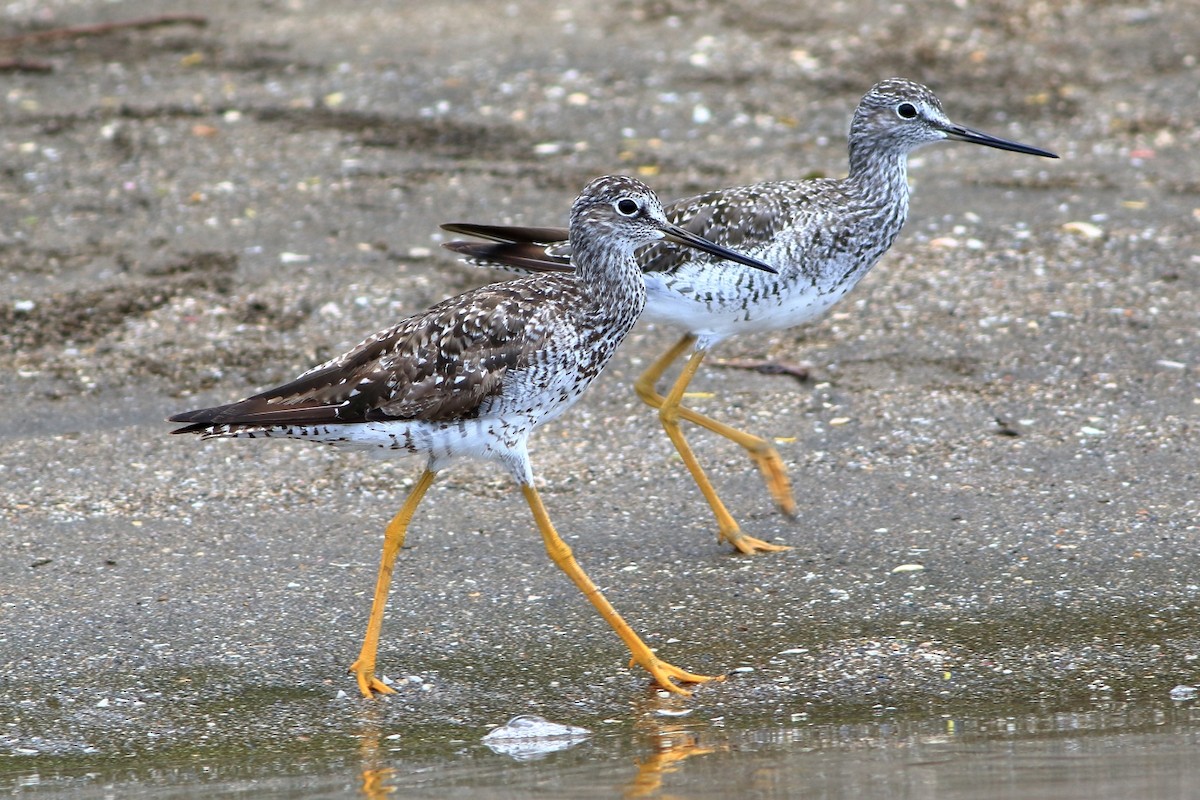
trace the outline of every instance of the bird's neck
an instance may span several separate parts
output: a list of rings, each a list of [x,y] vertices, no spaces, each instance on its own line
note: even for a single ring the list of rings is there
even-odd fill
[[[576,275],[588,296],[594,299],[599,307],[635,309],[635,316],[640,314],[645,302],[645,285],[641,270],[632,253],[623,253],[593,242],[589,236],[578,240],[572,238],[572,259]]]
[[[893,209],[900,212],[901,217],[906,216],[909,198],[909,187],[907,179],[907,151],[863,145],[856,146],[852,143],[849,153],[850,172],[847,180],[857,191],[864,205],[868,207]]]

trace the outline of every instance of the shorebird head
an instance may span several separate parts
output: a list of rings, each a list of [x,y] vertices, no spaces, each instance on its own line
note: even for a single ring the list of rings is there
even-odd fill
[[[668,221],[660,201],[650,188],[635,178],[620,176],[606,176],[590,181],[573,204],[570,223],[570,238],[575,261],[610,257],[614,252],[630,258],[638,247],[663,239],[706,252],[718,257],[772,273],[778,271],[767,264],[723,247]]]
[[[863,97],[854,115],[850,135],[850,148],[852,153],[870,151],[905,154],[923,145],[944,140],[962,141],[1015,152],[1050,158],[1059,158],[1054,153],[1028,145],[998,137],[954,123],[946,115],[940,101],[928,87],[910,80],[891,78],[878,83]]]

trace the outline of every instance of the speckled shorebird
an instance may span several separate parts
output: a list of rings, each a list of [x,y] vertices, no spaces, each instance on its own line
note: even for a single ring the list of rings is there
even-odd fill
[[[888,249],[904,224],[908,210],[907,155],[920,146],[948,139],[1051,158],[1053,153],[960,126],[948,119],[937,96],[922,84],[896,78],[879,82],[860,100],[849,131],[849,174],[846,178],[769,182],[723,189],[679,200],[666,206],[667,218],[688,230],[776,266],[779,274],[735,270],[717,260],[660,241],[638,251],[648,293],[645,319],[682,327],[687,333],[640,376],[634,386],[641,400],[658,409],[663,426],[715,514],[721,538],[743,553],[788,549],[745,534],[724,506],[684,437],[678,421],[682,418],[734,441],[746,449],[763,474],[775,502],[784,513],[794,516],[796,509],[784,464],[775,448],[764,439],[722,423],[681,405],[684,393],[708,351],[731,335],[784,329],[814,320],[850,291]],[[446,231],[478,237],[488,242],[449,242],[444,245],[476,264],[499,265],[515,271],[537,272],[569,270],[572,247],[566,229],[458,224],[443,225]],[[656,388],[668,368],[690,349],[691,356],[665,398]]]
[[[393,565],[417,506],[439,472],[459,457],[473,457],[498,462],[512,475],[528,502],[551,559],[570,577],[629,647],[634,661],[644,667],[662,688],[684,693],[674,680],[689,683],[710,680],[659,660],[601,594],[557,534],[534,487],[526,440],[535,427],[564,413],[599,373],[636,321],[645,304],[645,287],[633,254],[638,247],[663,238],[767,271],[773,269],[669,223],[654,193],[632,178],[604,177],[590,183],[574,203],[570,219],[573,272],[531,276],[474,290],[450,299],[371,336],[346,353],[312,369],[291,382],[235,403],[173,415],[169,421],[189,423],[172,433],[198,433],[207,437],[289,437],[340,446],[426,455],[426,468],[387,529],[371,613],[360,655],[350,668],[364,696],[394,691],[375,675],[378,644]]]

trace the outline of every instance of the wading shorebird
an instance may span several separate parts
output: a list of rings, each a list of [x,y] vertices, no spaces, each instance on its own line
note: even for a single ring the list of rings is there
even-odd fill
[[[394,692],[376,673],[377,651],[393,566],[417,507],[438,473],[458,458],[471,457],[500,463],[516,481],[529,505],[551,560],[570,577],[627,645],[633,658],[666,690],[687,693],[674,682],[695,683],[713,679],[682,670],[656,657],[588,578],[554,528],[535,488],[526,443],[534,428],[566,411],[601,371],[638,318],[645,304],[645,286],[633,253],[639,247],[658,240],[669,240],[762,270],[774,271],[770,266],[710,242],[669,222],[652,190],[633,178],[605,177],[590,182],[573,204],[570,219],[573,271],[564,274],[536,275],[480,288],[442,302],[369,337],[348,352],[310,370],[293,381],[232,404],[180,413],[169,420],[188,424],[173,431],[213,437],[296,438],[343,447],[425,455],[426,467],[403,505],[387,527],[372,607],[360,654],[350,668],[364,697]]]
[[[742,445],[761,471],[774,501],[786,515],[795,516],[796,505],[781,456],[769,441],[720,422],[682,405],[683,395],[709,350],[735,334],[782,330],[816,319],[852,289],[889,248],[907,219],[910,191],[907,181],[907,157],[915,148],[948,139],[1054,159],[1054,153],[957,125],[946,116],[939,100],[927,86],[895,77],[876,84],[859,102],[849,130],[849,173],[846,178],[767,182],[718,190],[679,200],[666,206],[667,217],[678,226],[776,266],[777,274],[739,270],[710,257],[661,241],[637,251],[648,293],[644,319],[680,327],[687,333],[637,378],[634,389],[644,402],[658,409],[660,421],[715,515],[720,538],[743,553],[789,549],[745,534],[727,510],[683,435],[678,421],[687,420]],[[566,229],[453,223],[441,226],[447,231],[488,240],[484,242],[452,241],[443,245],[472,263],[500,267],[519,272],[569,271],[574,244]],[[671,365],[690,350],[690,357],[665,397],[657,386]]]

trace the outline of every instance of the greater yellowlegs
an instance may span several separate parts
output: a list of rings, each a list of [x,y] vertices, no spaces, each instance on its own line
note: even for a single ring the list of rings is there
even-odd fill
[[[849,131],[849,174],[846,178],[769,182],[723,189],[679,200],[666,206],[667,218],[690,231],[775,265],[779,274],[742,271],[713,258],[665,243],[655,243],[637,251],[647,289],[646,319],[682,327],[686,334],[639,377],[634,385],[640,399],[658,409],[661,422],[714,513],[721,538],[743,553],[787,548],[744,534],[720,499],[681,432],[679,419],[690,421],[742,445],[759,468],[776,503],[785,514],[795,515],[796,507],[782,459],[770,442],[680,405],[685,392],[707,351],[731,335],[784,329],[814,320],[850,291],[891,245],[907,217],[910,192],[906,176],[908,154],[922,145],[949,139],[1050,158],[1056,154],[961,126],[948,119],[937,96],[922,84],[895,78],[878,83],[860,100]],[[448,231],[489,240],[485,243],[456,241],[444,245],[472,262],[528,272],[569,270],[572,245],[566,229],[483,225],[456,223],[441,226]],[[656,387],[669,367],[690,349],[693,353],[665,398]]]
[[[375,675],[378,644],[393,565],[417,506],[439,472],[457,458],[472,457],[499,462],[515,479],[532,511],[551,559],[570,577],[629,647],[634,661],[644,667],[661,687],[683,693],[673,681],[692,682],[710,680],[659,660],[600,593],[554,529],[535,488],[526,442],[534,428],[566,411],[600,372],[645,307],[645,287],[633,255],[637,247],[664,238],[769,272],[773,269],[669,223],[654,193],[632,178],[604,177],[590,183],[574,203],[570,219],[573,273],[538,275],[484,287],[447,300],[371,336],[346,353],[308,371],[290,383],[228,405],[176,414],[169,421],[187,423],[173,433],[198,433],[207,437],[294,438],[347,447],[377,449],[426,455],[426,468],[387,529],[374,599],[361,652],[351,667],[363,696],[394,691]]]

